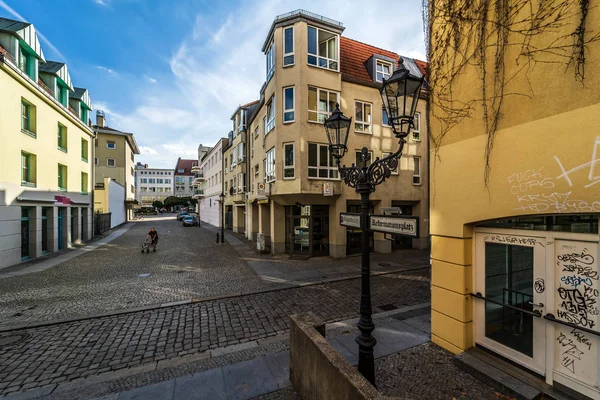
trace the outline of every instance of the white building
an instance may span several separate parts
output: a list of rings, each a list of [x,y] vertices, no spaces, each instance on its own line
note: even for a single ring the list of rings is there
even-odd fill
[[[222,164],[222,150],[228,139],[222,138],[215,146],[206,153],[200,157],[200,148],[199,151],[199,165],[193,169],[195,176],[193,183],[195,188],[194,193],[194,198],[198,200],[198,204],[197,208],[201,221],[215,226],[220,227],[221,220],[220,216],[221,211],[219,197],[222,191],[222,181],[223,177]]]
[[[172,169],[148,168],[147,164],[138,163],[136,166],[135,177],[136,199],[140,205],[144,206],[151,205],[153,201],[157,200],[163,202],[168,197],[173,196],[173,188],[174,170]]]

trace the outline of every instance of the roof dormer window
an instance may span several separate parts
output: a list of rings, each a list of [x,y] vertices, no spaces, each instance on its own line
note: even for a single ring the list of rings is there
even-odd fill
[[[19,48],[18,67],[26,74],[33,79],[35,78],[35,73],[33,70],[33,57],[27,52],[23,46],[20,46]]]
[[[308,29],[308,64],[335,71],[339,71],[339,35],[317,28],[309,26]]]
[[[381,60],[376,60],[376,81],[379,82],[383,82],[383,79],[389,79],[392,73],[393,67],[391,63]]]

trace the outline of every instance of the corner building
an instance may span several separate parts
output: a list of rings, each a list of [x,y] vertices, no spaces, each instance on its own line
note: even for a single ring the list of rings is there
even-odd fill
[[[390,76],[400,63],[418,74],[425,74],[426,64],[342,36],[344,29],[342,23],[302,10],[298,10],[275,18],[264,43],[263,50],[266,57],[266,81],[261,90],[258,105],[247,116],[248,161],[247,166],[246,236],[253,241],[260,235],[271,252],[315,256],[328,255],[338,258],[360,252],[360,232],[340,226],[340,212],[359,212],[359,197],[355,190],[342,184],[333,158],[329,152],[323,123],[339,102],[343,114],[354,118],[348,141],[348,152],[341,162],[348,165],[356,162],[356,153],[367,146],[374,160],[398,149],[398,144],[386,120],[379,91],[382,79]],[[417,239],[406,238],[389,240],[377,232],[371,236],[370,244],[372,251],[386,253],[395,248],[428,248],[428,202],[427,135],[425,119],[425,100],[420,100],[417,117],[417,130],[409,137],[398,170],[371,195],[371,213],[383,214],[382,208],[397,207],[403,214],[419,216],[420,235]]]
[[[499,17],[491,7],[488,15],[468,18],[475,6],[463,2],[430,0],[430,83],[432,98],[430,115],[432,147],[431,165],[432,303],[432,342],[458,354],[475,346],[484,348],[538,375],[549,384],[582,398],[600,399],[600,301],[598,220],[600,207],[600,40],[586,42],[582,64],[568,56],[579,52],[573,35],[583,18],[578,3],[551,1],[540,3],[511,0],[504,3],[511,15],[504,33],[493,22]],[[582,27],[586,41],[593,36],[592,29],[600,25],[600,8],[590,7]],[[488,33],[487,58],[482,61],[480,47],[474,47],[475,37],[484,28]],[[540,7],[562,7],[561,13],[544,16],[538,12]],[[497,67],[504,78],[494,78],[492,71],[483,82],[481,70],[494,71]],[[503,50],[496,41],[499,34],[506,34],[507,45]],[[492,119],[498,113],[496,130],[486,124],[486,114]],[[528,21],[536,21],[536,28],[528,33]],[[503,92],[501,99],[493,96]]]
[[[32,24],[0,18],[0,269],[67,248],[92,238],[92,211],[93,147],[94,131],[89,127],[88,112],[91,108],[91,101],[87,90],[73,86],[66,64],[45,59],[35,28]]]

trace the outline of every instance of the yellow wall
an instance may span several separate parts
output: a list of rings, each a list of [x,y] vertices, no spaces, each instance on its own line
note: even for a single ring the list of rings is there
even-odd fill
[[[587,44],[584,85],[575,80],[573,63],[568,66],[565,59],[544,53],[544,60],[555,63],[536,63],[525,69],[528,59],[519,56],[519,45],[508,46],[504,58],[506,82],[498,127],[491,152],[489,182],[487,188],[484,183],[485,151],[488,144],[483,115],[481,72],[471,65],[460,71],[452,85],[453,104],[469,104],[473,109],[445,134],[446,115],[441,107],[443,78],[449,76],[453,54],[448,58],[442,57],[443,35],[449,29],[442,15],[433,14],[431,33],[438,41],[431,44],[430,64],[432,69],[430,82],[433,88],[433,106],[429,116],[431,137],[441,146],[432,145],[431,179],[432,287],[432,340],[451,351],[458,352],[473,345],[471,301],[467,295],[472,289],[473,270],[484,266],[472,265],[472,229],[475,222],[521,215],[600,212],[600,171],[600,166],[591,161],[600,158],[600,41]],[[575,27],[579,13],[574,2],[571,17],[565,20],[560,29],[532,36],[532,46],[543,49],[562,35],[567,37],[563,43],[573,44],[569,35]],[[588,30],[600,25],[600,8],[590,8],[587,24]],[[496,47],[490,46],[486,67],[492,72]],[[513,44],[523,42],[517,34],[509,34],[508,42]],[[475,51],[471,46],[460,50],[465,54]],[[488,80],[488,93],[492,93],[493,81]],[[522,11],[519,18],[525,17],[528,9]]]
[[[0,97],[0,178],[5,194],[2,204],[9,204],[24,190],[34,189],[21,187],[21,152],[23,151],[36,155],[36,191],[58,191],[58,164],[67,165],[67,193],[81,193],[81,172],[88,173],[88,185],[87,192],[91,194],[93,132],[78,119],[50,100],[36,88],[19,76],[5,64],[0,64],[0,85],[2,93]],[[35,106],[35,138],[21,132],[21,98]],[[58,149],[58,123],[65,125],[67,132],[67,152]],[[88,140],[88,161],[83,161],[81,155],[81,139]]]
[[[102,183],[105,178],[110,178],[126,188],[126,199],[135,199],[135,176],[133,156],[132,150],[125,136],[102,133],[97,133],[97,145],[95,148],[95,157],[99,159],[95,171],[95,183]],[[116,167],[107,167],[107,158],[114,158],[116,161]],[[114,141],[116,145],[116,149],[107,149],[107,141]]]

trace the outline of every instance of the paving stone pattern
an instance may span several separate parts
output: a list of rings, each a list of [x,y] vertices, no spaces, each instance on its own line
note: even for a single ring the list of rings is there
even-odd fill
[[[153,221],[135,222],[127,232],[113,241],[99,248],[41,272],[8,278],[0,279],[0,329],[29,323],[85,316],[108,311],[221,295],[246,292],[263,289],[268,285],[227,245],[215,245],[215,234],[202,228],[184,227],[173,218],[160,218]],[[141,254],[141,244],[152,225],[159,231],[159,244],[157,253]]]
[[[344,281],[178,306],[30,329],[26,331],[30,336],[23,341],[0,348],[0,394],[13,392],[71,380],[101,373],[154,362],[277,335],[289,331],[289,315],[310,310],[326,321],[338,321],[356,316],[359,305],[360,279]],[[372,277],[373,306],[392,304],[402,306],[428,302],[430,297],[428,269],[397,274]]]
[[[381,394],[416,400],[446,400],[450,399],[463,400],[469,399],[478,400],[488,400],[509,399],[509,397],[499,393],[492,388],[454,366],[452,362],[453,355],[432,343],[428,343],[423,345],[402,351],[377,360],[375,364],[378,389]]]

